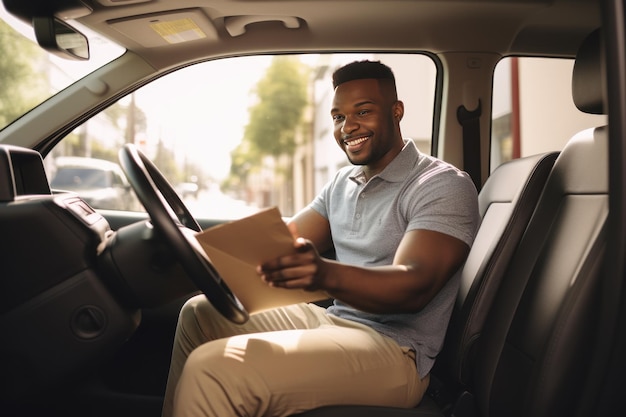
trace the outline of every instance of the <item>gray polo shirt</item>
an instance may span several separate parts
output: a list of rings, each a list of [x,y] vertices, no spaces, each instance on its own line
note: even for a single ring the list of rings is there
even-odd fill
[[[420,153],[412,140],[407,140],[402,151],[382,172],[366,181],[362,167],[352,166],[341,169],[309,206],[329,220],[337,260],[343,263],[361,266],[376,266],[391,265],[396,251],[403,236],[408,231],[418,229],[432,230],[454,236],[471,246],[479,223],[477,192],[469,176],[455,167],[436,158]],[[433,366],[434,360],[441,348],[460,282],[460,270],[427,306],[417,313],[407,314],[373,314],[360,311],[337,300],[327,309],[330,314],[362,323],[397,341],[401,345],[415,349],[417,368],[421,376],[425,376]]]

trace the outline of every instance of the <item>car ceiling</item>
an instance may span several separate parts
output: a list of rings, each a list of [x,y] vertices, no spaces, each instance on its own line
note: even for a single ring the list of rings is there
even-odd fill
[[[585,35],[600,25],[600,6],[597,0],[296,0],[54,0],[3,0],[7,10],[28,22],[33,16],[52,15],[63,18],[72,18],[137,53],[157,69],[213,57],[279,51],[294,52],[331,50],[336,51],[351,51],[420,50],[434,53],[455,52],[488,52],[503,55],[540,55],[573,56]],[[189,21],[202,32],[198,39],[170,44],[155,29],[155,24]]]

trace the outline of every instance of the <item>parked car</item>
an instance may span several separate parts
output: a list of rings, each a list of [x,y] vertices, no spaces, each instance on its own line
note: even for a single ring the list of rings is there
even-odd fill
[[[139,208],[136,198],[119,164],[112,162],[93,158],[71,157],[58,157],[55,161],[54,173],[50,184],[52,189],[76,192],[80,195],[82,199],[96,209],[128,210],[135,210]]]
[[[463,271],[463,282],[443,350],[433,370],[428,396],[414,409],[357,406],[329,407],[305,412],[300,417],[366,416],[593,417],[623,415],[626,332],[626,206],[626,57],[624,0],[444,1],[376,0],[252,0],[3,0],[0,15],[0,341],[0,416],[156,417],[160,415],[178,312],[188,297],[203,292],[228,320],[245,322],[247,314],[194,243],[194,235],[237,214],[274,206],[287,218],[306,205],[339,168],[349,163],[332,138],[330,77],[334,69],[352,60],[379,59],[394,69],[406,111],[401,128],[421,149],[468,171],[480,193],[482,224]],[[117,155],[124,177],[114,163],[107,164],[108,182],[98,183],[106,170],[94,177],[63,162],[68,155]],[[210,186],[188,208],[172,185],[193,177]],[[128,211],[131,197],[118,199],[128,182],[146,210]],[[78,188],[86,183],[97,188],[98,198]],[[102,195],[109,188],[117,197]]]
[[[194,198],[198,198],[199,187],[197,183],[191,182],[182,182],[184,183],[179,183],[176,189],[180,196],[184,199],[189,197]]]

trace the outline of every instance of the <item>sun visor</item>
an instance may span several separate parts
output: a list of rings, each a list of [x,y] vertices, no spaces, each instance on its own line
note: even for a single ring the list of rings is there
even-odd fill
[[[218,40],[217,31],[208,17],[199,9],[190,9],[184,11],[173,13],[172,12],[146,15],[131,18],[110,21],[109,24],[120,33],[146,47],[158,47],[202,40]]]

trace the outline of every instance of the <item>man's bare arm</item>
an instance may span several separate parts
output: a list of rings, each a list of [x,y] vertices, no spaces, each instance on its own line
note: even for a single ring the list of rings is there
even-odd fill
[[[316,249],[321,253],[325,252],[332,249],[332,239],[330,229],[330,225],[327,219],[311,208],[306,208],[294,216],[288,223],[294,237],[303,237],[312,242]]]
[[[334,297],[360,310],[375,313],[406,313],[419,311],[430,301],[461,266],[469,251],[469,247],[458,239],[442,233],[426,230],[415,230],[406,233],[399,246],[392,265],[388,266],[366,268],[342,264],[338,262],[322,259],[311,241],[300,238],[296,240],[297,254],[280,258],[266,263],[259,268],[259,272],[268,284],[285,288],[323,289]]]

